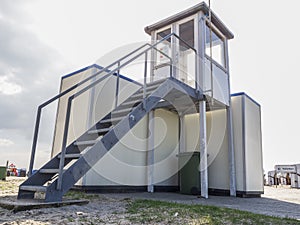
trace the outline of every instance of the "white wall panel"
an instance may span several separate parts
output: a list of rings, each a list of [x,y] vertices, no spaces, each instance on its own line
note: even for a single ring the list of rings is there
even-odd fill
[[[155,148],[154,155],[155,159],[154,174],[154,182],[155,184],[167,186],[171,185],[178,185],[178,178],[177,174],[178,170],[178,157],[177,157],[179,146],[179,119],[177,114],[163,109],[159,109],[155,111],[154,117],[155,121],[154,126],[154,131]]]
[[[262,151],[261,128],[261,124],[260,117],[261,119],[260,111],[260,107],[252,101],[249,98],[245,97],[245,144],[246,174],[246,187],[247,191],[263,191],[263,172]]]
[[[232,106],[233,128],[235,157],[236,173],[236,181],[237,191],[241,191],[245,189],[244,182],[245,171],[244,164],[244,152],[243,131],[243,124],[242,103],[242,97],[244,96],[237,96],[232,98]]]

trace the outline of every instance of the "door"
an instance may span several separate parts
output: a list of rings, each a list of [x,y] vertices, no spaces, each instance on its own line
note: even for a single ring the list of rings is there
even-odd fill
[[[166,78],[172,76],[171,74],[171,70],[172,64],[171,65],[172,51],[172,43],[171,38],[168,38],[161,43],[157,45],[156,50],[154,50],[154,72],[153,70],[154,77],[154,81]],[[168,26],[156,32],[156,37],[155,37],[157,42],[161,41],[163,39],[172,32],[171,26]]]
[[[157,50],[154,56],[154,80],[165,78],[171,76],[195,88],[196,60],[197,56],[194,50],[195,46],[196,35],[195,28],[197,26],[195,16],[191,16],[180,21],[172,24],[159,30],[155,32],[155,37],[156,41],[160,41],[168,35],[174,33],[178,35],[180,39],[174,36],[164,41],[157,46]],[[172,64],[171,66],[170,56],[172,59]]]
[[[176,50],[175,55],[177,59],[176,66],[176,78],[181,81],[195,88],[195,84],[196,78],[195,80],[196,70],[196,59],[197,55],[193,48],[195,48],[195,40],[197,40],[196,36],[195,27],[197,26],[195,16],[191,17],[187,18],[176,23],[176,32],[181,40],[177,39],[173,42],[176,44],[175,52]]]

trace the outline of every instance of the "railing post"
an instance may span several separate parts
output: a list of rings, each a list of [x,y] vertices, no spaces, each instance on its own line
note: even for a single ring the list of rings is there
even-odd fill
[[[202,89],[203,92],[207,92],[206,87],[205,83],[206,83],[205,64],[205,47],[206,29],[205,16],[203,12],[200,12],[198,16],[199,16],[200,29],[198,33],[199,33],[198,47],[197,52],[198,52],[197,57],[198,72],[197,76],[199,89]]]
[[[195,86],[197,93],[200,93],[201,88],[200,87],[200,83],[199,79],[200,75],[199,77],[200,72],[200,68],[199,63],[200,65],[200,58],[198,61],[198,55],[199,54],[195,53],[195,78],[194,76],[195,80]]]
[[[176,38],[177,38],[175,34],[170,37],[171,47],[171,53],[172,63],[173,61],[172,66],[172,77],[177,78],[175,79],[179,79],[179,72],[177,67],[179,62],[179,57],[178,53],[179,51],[179,47],[177,45]],[[179,41],[178,44],[179,46]]]
[[[146,104],[145,100],[146,98],[146,94],[147,78],[147,64],[148,52],[146,52],[145,54],[145,58],[144,73],[144,78],[143,93],[143,105],[144,109],[146,108]]]
[[[117,108],[118,102],[119,88],[119,83],[120,71],[119,66],[120,68],[120,60],[117,65],[118,70],[117,71],[117,77],[116,86],[115,101],[115,108]]]
[[[38,108],[36,120],[34,134],[33,142],[32,147],[30,163],[29,168],[28,174],[30,178],[31,174],[32,176],[32,172],[34,164],[36,149],[38,136],[39,130],[40,121],[41,113],[42,108],[39,106]]]
[[[174,77],[173,76],[173,60],[171,57],[170,62],[170,78]]]
[[[72,103],[73,97],[72,95],[68,100],[67,108],[65,121],[63,139],[62,146],[62,150],[59,165],[59,169],[57,185],[57,190],[61,190],[62,182],[63,169],[64,167],[65,161],[65,157],[67,141],[69,125],[71,110]]]

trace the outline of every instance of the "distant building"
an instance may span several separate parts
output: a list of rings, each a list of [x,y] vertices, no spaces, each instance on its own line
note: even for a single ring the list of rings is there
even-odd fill
[[[275,165],[275,170],[271,171],[268,172],[268,185],[280,185],[278,184],[285,185],[289,185],[293,188],[300,188],[300,164],[295,164],[293,165]]]

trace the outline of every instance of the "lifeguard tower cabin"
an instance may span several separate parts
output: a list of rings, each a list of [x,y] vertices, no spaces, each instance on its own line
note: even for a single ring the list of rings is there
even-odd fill
[[[65,76],[61,80],[60,94],[40,105],[38,109],[29,170],[30,176],[19,188],[19,199],[33,199],[36,192],[45,192],[45,202],[61,201],[64,194],[71,188],[103,192],[146,191],[150,192],[163,191],[178,191],[184,194],[198,194],[205,198],[210,194],[219,194],[235,196],[260,196],[263,192],[263,180],[261,126],[261,118],[260,105],[244,93],[230,94],[230,76],[228,52],[228,41],[234,38],[232,33],[204,2],[144,28],[152,40],[123,55],[118,55],[118,59],[107,65],[95,64]],[[56,100],[58,104],[51,159],[33,174],[31,172],[34,166],[41,114],[43,109]]]

